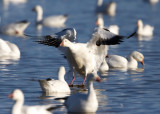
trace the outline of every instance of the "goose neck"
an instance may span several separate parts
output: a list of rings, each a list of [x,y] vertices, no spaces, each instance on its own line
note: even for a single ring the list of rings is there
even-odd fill
[[[14,105],[12,109],[12,114],[21,114],[21,110],[23,106],[24,102],[24,99],[20,99],[22,100],[17,100]]]
[[[44,10],[40,9],[38,10],[37,11],[37,17],[36,18],[37,22],[42,21],[43,17],[43,11]]]

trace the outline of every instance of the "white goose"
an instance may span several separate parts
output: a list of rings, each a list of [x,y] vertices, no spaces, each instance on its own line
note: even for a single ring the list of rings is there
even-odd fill
[[[11,114],[53,114],[49,111],[50,109],[51,107],[52,109],[52,105],[42,105],[30,106],[26,106],[22,105],[24,104],[24,96],[23,92],[19,89],[15,89],[8,97],[13,99],[15,102],[12,108]]]
[[[14,44],[9,42],[10,41],[6,41],[2,39],[0,39],[0,58],[10,58],[11,60],[11,58],[15,59],[19,59],[20,57],[20,51],[18,47],[16,47],[18,46]]]
[[[19,36],[23,36],[24,34],[25,29],[27,28],[30,23],[31,22],[29,22],[25,20],[21,21],[19,21],[14,23],[6,24],[7,25],[0,26],[0,34],[13,35]]]
[[[98,28],[95,29],[93,35],[92,33],[92,37],[89,42],[85,43],[74,43],[68,40],[70,36],[74,37],[72,36],[76,37],[74,31],[75,33],[75,29],[70,29],[65,29],[58,33],[59,34],[61,33],[63,35],[59,35],[59,38],[58,39],[56,34],[54,38],[54,35],[47,37],[43,37],[45,38],[37,42],[39,42],[39,43],[51,46],[60,47],[64,48],[66,50],[64,51],[63,51],[74,73],[77,72],[85,77],[82,84],[84,85],[87,75],[90,74],[97,75],[97,71],[98,71],[100,66],[104,60],[106,55],[107,55],[108,46],[106,45],[113,45],[118,44],[123,41],[121,40],[126,37],[122,36],[116,35],[108,31],[108,29]],[[72,85],[74,78],[75,80],[75,76],[73,76],[73,79],[71,83]],[[133,34],[129,36],[129,37],[133,36]]]
[[[99,72],[102,74],[100,75],[105,75],[109,69],[109,67],[105,59],[104,60],[101,65],[99,69]]]
[[[36,5],[32,10],[33,11],[35,11],[37,16],[36,19],[37,23],[36,21],[37,25],[43,25],[49,27],[64,27],[64,23],[65,23],[68,17],[68,15],[59,15],[51,16],[44,18],[43,17],[43,10],[41,6],[40,5]]]
[[[87,80],[88,92],[87,94],[77,93],[70,96],[69,96],[65,102],[65,104],[67,108],[68,112],[84,112],[82,113],[87,112],[96,112],[98,108],[98,102],[95,91],[93,85],[93,81],[97,81],[99,82],[101,81],[98,75],[97,77],[93,76],[89,75]]]
[[[148,36],[148,37],[153,35],[153,33],[154,27],[149,25],[148,24],[144,26],[142,20],[138,20],[137,23],[137,35],[140,36]]]
[[[153,5],[154,5],[160,1],[158,0],[149,0],[149,2]]]
[[[137,51],[133,51],[128,57],[128,59],[125,58],[121,56],[115,55],[113,55],[109,56],[108,62],[107,62],[110,68],[121,68],[132,69],[136,69],[138,66],[138,62],[140,62],[143,66],[144,68],[144,58],[143,54]]]
[[[109,2],[108,4],[104,4],[103,1],[104,0],[97,0],[97,4],[96,11],[99,13],[106,13],[111,16],[115,16],[116,12],[116,5],[117,7],[116,2]]]
[[[103,17],[100,13],[97,17],[96,24],[98,27],[103,28],[104,28],[104,22]],[[106,27],[109,31],[113,33],[118,35],[119,33],[119,27],[116,25],[111,25],[108,27]]]
[[[50,79],[43,80],[39,80],[40,85],[43,91],[47,93],[53,92],[57,92],[55,93],[59,92],[70,93],[71,90],[70,89],[67,83],[64,78],[65,73],[65,69],[64,66],[62,66],[59,68],[58,75],[58,80]]]

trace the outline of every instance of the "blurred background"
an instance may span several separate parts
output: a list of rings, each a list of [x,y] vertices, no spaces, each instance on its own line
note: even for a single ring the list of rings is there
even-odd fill
[[[159,65],[160,61],[159,57],[160,53],[159,49],[160,23],[160,2],[153,3],[149,0],[103,0],[103,7],[98,6],[98,0],[23,0],[0,0],[0,27],[19,21],[26,20],[30,23],[24,32],[25,34],[37,36],[51,35],[64,29],[74,27],[77,31],[77,42],[87,42],[90,38],[96,26],[97,18],[99,17],[103,18],[105,28],[111,25],[115,25],[119,27],[119,35],[128,35],[137,30],[137,22],[140,18],[146,26],[146,23],[154,28],[153,35],[149,36],[138,35],[126,40],[122,44],[115,46],[110,46],[108,53],[111,54],[115,54],[127,57],[129,53],[136,50],[144,54],[145,67],[143,70],[129,71],[110,70],[104,75],[99,74],[103,80],[101,83],[94,83],[98,98],[99,106],[97,114],[106,113],[154,113],[159,113],[160,99],[159,97],[160,93],[160,78]],[[38,44],[35,42],[36,38],[30,38],[6,34],[7,33],[0,32],[0,38],[15,44],[19,48],[21,55],[16,59],[9,58],[11,59],[0,58],[0,106],[1,114],[6,114],[10,113],[13,104],[12,100],[8,98],[8,94],[15,88],[20,88],[25,94],[25,104],[30,105],[38,105],[51,103],[54,104],[62,104],[59,102],[54,100],[54,94],[49,97],[42,94],[42,91],[37,80],[41,79],[50,78],[57,79],[57,74],[58,68],[63,64],[68,72],[69,68],[67,61],[63,57],[62,53],[56,48]],[[67,19],[63,26],[57,26],[51,27],[43,26],[39,29],[37,28],[36,19],[36,13],[31,10],[37,5],[40,5],[43,9],[43,18],[54,15],[68,15]],[[115,14],[111,14],[105,10],[109,7],[110,2],[116,2]],[[62,114],[67,113],[66,107],[63,107],[52,112]],[[72,78],[69,73],[65,78],[69,83]],[[81,83],[82,79],[81,77],[77,77],[76,83]],[[79,90],[71,88],[76,92]],[[140,64],[139,67],[143,67]]]

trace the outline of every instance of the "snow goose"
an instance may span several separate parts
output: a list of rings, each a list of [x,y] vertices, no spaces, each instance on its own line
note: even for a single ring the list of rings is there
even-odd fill
[[[35,11],[37,16],[36,19],[37,26],[38,25],[43,25],[49,27],[64,27],[64,23],[65,23],[68,17],[68,15],[59,15],[51,16],[44,18],[43,17],[43,10],[41,6],[40,5],[36,5],[32,10],[33,11]]]
[[[96,24],[98,27],[104,28],[104,22],[103,17],[100,13],[97,17]],[[118,35],[119,33],[119,27],[116,25],[111,25],[108,27],[106,27],[109,31],[113,33]]]
[[[160,1],[158,0],[149,0],[149,2],[153,5],[154,5]]]
[[[97,0],[97,4],[96,11],[99,13],[105,13],[111,16],[115,16],[116,12],[116,2],[109,2],[108,4],[104,4],[103,1],[104,0]]]
[[[62,66],[59,68],[58,75],[58,80],[50,79],[51,78],[44,80],[39,80],[40,85],[43,91],[47,93],[53,92],[57,92],[55,93],[59,92],[63,92],[66,93],[64,92],[70,93],[70,89],[67,83],[64,78],[65,73],[65,69],[64,66]]]
[[[121,56],[115,55],[110,55],[107,64],[108,62],[109,67],[112,68],[123,68],[132,69],[136,69],[138,66],[138,62],[140,62],[143,66],[144,68],[144,58],[143,54],[137,51],[133,51],[128,57],[128,59],[125,58]]]
[[[7,58],[12,59],[10,58],[15,59],[19,59],[20,57],[20,51],[18,47],[16,47],[18,46],[14,44],[9,42],[10,41],[6,41],[2,39],[0,39],[0,58]]]
[[[99,69],[99,72],[102,74],[100,75],[105,75],[109,69],[109,67],[105,59],[104,60],[101,65]]]
[[[14,35],[19,36],[23,36],[25,30],[28,26],[28,25],[31,23],[25,20],[21,21],[20,21],[13,23],[8,24],[1,26],[0,27],[0,34]]]
[[[151,3],[149,4],[154,5],[158,3],[160,1],[158,0],[143,0],[146,2]]]
[[[23,92],[19,89],[15,89],[8,97],[14,100],[15,100],[15,102],[12,108],[12,112],[10,113],[15,114],[53,114],[49,111],[52,107],[51,103],[50,105],[42,105],[30,106],[26,106],[22,105],[24,104],[24,96]]]
[[[70,96],[69,96],[65,102],[65,104],[67,108],[68,112],[96,112],[98,108],[98,102],[97,98],[93,85],[93,81],[97,81],[99,82],[101,81],[98,75],[97,77],[90,75],[89,75],[87,79],[88,92],[87,94],[77,93]]]
[[[45,37],[41,40],[37,41],[38,42],[41,44],[50,45],[48,46],[62,47],[67,50],[64,53],[73,71],[78,73],[84,76],[84,79],[82,84],[84,85],[87,75],[90,74],[97,75],[97,71],[98,71],[100,66],[104,60],[106,55],[107,55],[108,46],[106,45],[113,45],[118,44],[126,37],[122,36],[116,35],[112,33],[107,29],[101,28],[95,28],[94,32],[92,35],[91,39],[86,43],[77,43],[69,41],[68,38],[71,37],[71,32],[73,36],[75,29],[67,29],[61,30],[63,31],[58,33],[66,33],[64,36],[64,34],[58,37],[57,39],[57,34],[55,38],[53,34],[52,37]],[[72,85],[72,83],[75,78],[75,76],[73,76],[73,79],[71,83]],[[130,37],[134,35],[134,32],[133,34],[128,37]]]
[[[138,20],[137,23],[137,35],[140,36],[144,36],[148,37],[153,35],[153,33],[154,27],[149,25],[148,24],[144,26],[142,20]]]

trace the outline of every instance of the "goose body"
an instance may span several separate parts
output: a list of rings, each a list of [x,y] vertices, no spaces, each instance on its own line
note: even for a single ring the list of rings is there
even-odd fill
[[[37,26],[38,25],[43,25],[49,27],[63,27],[68,17],[68,15],[57,15],[51,16],[44,18],[43,17],[43,10],[41,6],[39,5],[35,6],[32,10],[33,11],[35,11],[37,16],[36,19]]]
[[[67,83],[64,78],[65,73],[65,69],[62,65],[59,69],[58,74],[58,80],[50,79],[43,80],[39,80],[40,85],[43,91],[47,93],[54,92],[58,93],[59,92],[70,93],[70,89]]]
[[[66,101],[65,100],[65,104],[67,108],[68,112],[96,112],[98,108],[98,102],[95,91],[93,86],[93,82],[94,80],[99,81],[100,81],[100,78],[98,77],[93,76],[89,76],[87,82],[88,88],[88,92],[87,94],[79,93],[74,94],[68,97]]]
[[[6,41],[2,39],[0,39],[0,58],[4,58],[2,57],[7,58],[12,58],[19,59],[20,57],[20,51],[18,47],[16,47],[18,46],[8,41]]]
[[[11,114],[53,114],[49,111],[48,110],[53,106],[51,105],[42,105],[30,106],[26,106],[22,105],[24,104],[24,96],[23,92],[19,89],[15,89],[9,96],[9,98],[13,99],[15,102],[12,108]]]
[[[109,2],[108,4],[104,4],[103,1],[104,0],[97,0],[96,12],[97,11],[99,13],[105,13],[109,15],[110,16],[115,16],[116,12],[116,5],[117,7],[116,2]]]
[[[132,69],[136,69],[138,66],[138,62],[140,62],[144,67],[144,58],[143,54],[139,53],[141,52],[133,51],[128,57],[128,59],[125,58],[121,56],[117,55],[113,55],[109,56],[108,62],[107,62],[110,68],[123,68]]]
[[[0,34],[14,35],[19,36],[23,36],[25,30],[28,26],[30,23],[28,21],[24,20],[25,21],[20,21],[13,23],[8,24],[1,26],[0,27]]]
[[[148,25],[143,25],[143,24],[142,20],[138,20],[137,23],[137,35],[140,36],[148,36],[148,37],[153,35],[153,33],[154,27],[147,24]]]

